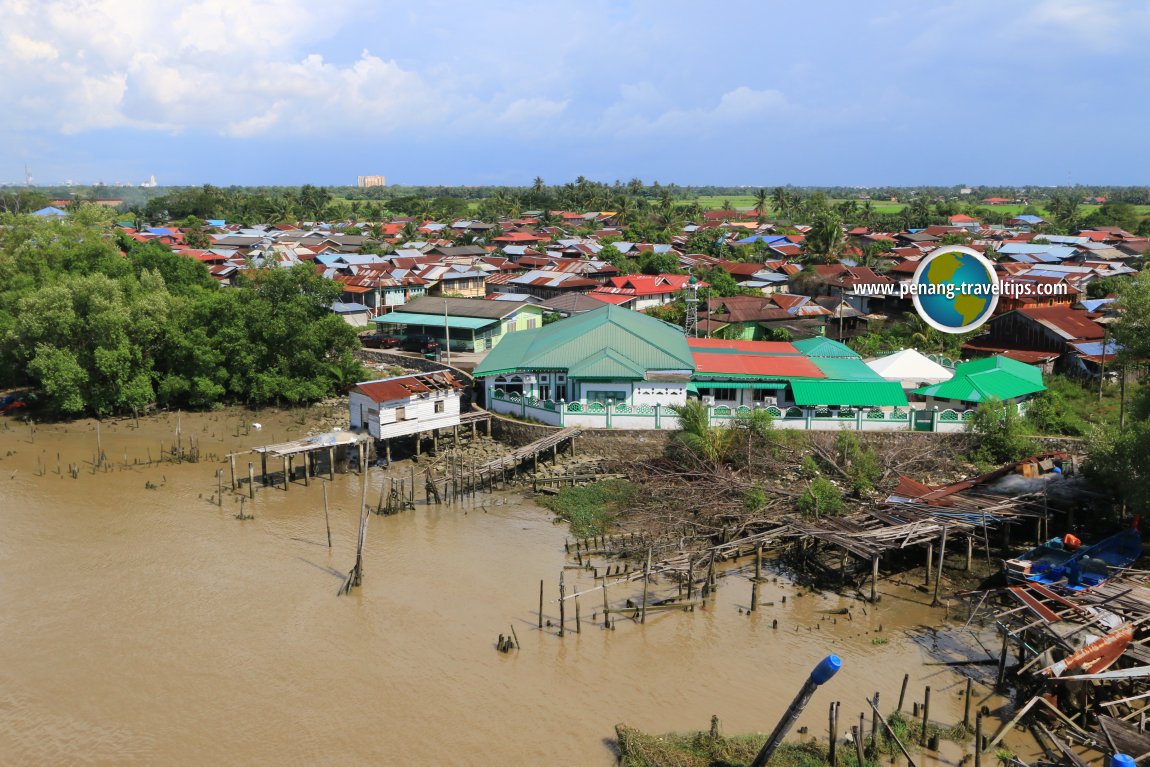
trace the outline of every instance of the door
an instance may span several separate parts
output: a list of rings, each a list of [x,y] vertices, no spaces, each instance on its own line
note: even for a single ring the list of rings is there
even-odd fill
[[[933,431],[933,411],[926,409],[916,409],[914,412],[914,430],[928,432]]]

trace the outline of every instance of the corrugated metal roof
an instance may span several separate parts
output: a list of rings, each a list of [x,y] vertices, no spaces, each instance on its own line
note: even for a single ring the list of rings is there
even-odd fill
[[[465,329],[473,330],[482,328],[499,323],[498,319],[474,317],[449,316],[445,319],[443,315],[424,314],[396,311],[374,318],[374,322],[382,324],[413,325],[442,328],[446,324],[448,328]]]
[[[907,406],[908,402],[900,384],[896,382],[878,381],[792,380],[791,386],[796,404],[803,406],[853,406],[864,407],[887,406]]]
[[[521,369],[570,369],[608,350],[614,353],[613,359],[624,359],[638,371],[671,370],[693,371],[695,366],[682,329],[648,316],[622,308],[608,305],[596,310],[579,314],[543,327],[511,333],[504,337],[479,365],[474,373],[478,376],[489,375],[494,371]]]
[[[720,375],[735,375],[773,377],[798,377],[821,378],[826,377],[811,359],[795,355],[766,356],[695,351],[693,355],[697,372],[701,374]]]
[[[801,353],[811,357],[840,357],[861,359],[861,356],[844,344],[837,341],[820,336],[794,342],[794,346]]]
[[[995,356],[959,364],[955,369],[955,376],[949,381],[917,389],[914,393],[924,396],[972,402],[979,402],[992,399],[1007,400],[1036,393],[1045,390],[1041,372],[1038,368],[1003,356]]]
[[[850,381],[880,381],[885,379],[873,370],[860,359],[855,358],[816,357],[811,360],[827,379]]]

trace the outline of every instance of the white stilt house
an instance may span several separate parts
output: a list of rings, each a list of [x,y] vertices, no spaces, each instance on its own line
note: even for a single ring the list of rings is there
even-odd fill
[[[388,439],[460,424],[460,403],[465,384],[447,371],[402,376],[358,383],[349,394],[350,422],[352,430],[365,430],[375,439]]]

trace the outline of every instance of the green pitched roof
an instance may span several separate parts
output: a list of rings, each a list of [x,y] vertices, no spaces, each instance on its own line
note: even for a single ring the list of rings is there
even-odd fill
[[[831,357],[812,357],[811,362],[829,379],[848,381],[881,381],[885,379],[873,370],[859,358]]]
[[[954,377],[948,381],[918,389],[913,392],[922,396],[973,402],[980,402],[992,399],[1007,400],[1032,394],[1045,390],[1040,369],[1033,366],[1002,356],[994,356],[960,364],[955,367]]]
[[[863,406],[867,407],[884,406],[908,406],[904,391],[898,382],[878,381],[838,381],[803,379],[792,379],[791,386],[796,404],[803,406]]]
[[[476,368],[475,375],[482,376],[517,370],[567,370],[571,377],[642,379],[649,370],[675,370],[694,371],[695,365],[682,329],[651,317],[616,306],[611,305],[538,328],[507,334]]]
[[[809,357],[837,357],[861,359],[861,356],[844,344],[834,340],[820,336],[793,342],[793,346],[803,354]]]

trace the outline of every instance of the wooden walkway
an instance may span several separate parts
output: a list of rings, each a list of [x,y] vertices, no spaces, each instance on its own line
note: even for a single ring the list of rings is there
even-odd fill
[[[489,462],[475,469],[476,474],[481,477],[485,475],[517,468],[520,464],[529,459],[537,460],[539,455],[550,449],[556,455],[560,443],[570,440],[572,453],[574,453],[574,438],[581,433],[581,429],[577,427],[567,427],[546,437],[519,448],[509,454]]]

